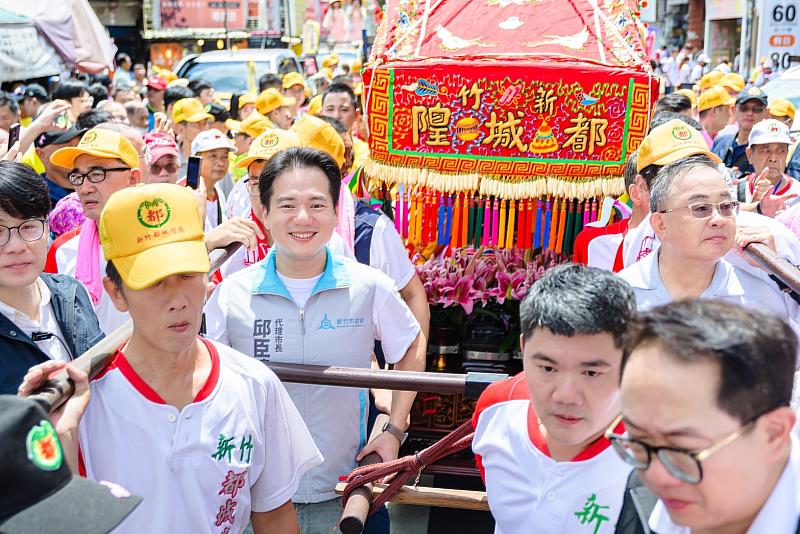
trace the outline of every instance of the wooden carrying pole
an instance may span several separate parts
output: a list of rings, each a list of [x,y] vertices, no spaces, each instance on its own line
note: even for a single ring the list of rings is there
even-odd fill
[[[283,382],[352,387],[424,392],[443,394],[464,394],[468,397],[475,398],[491,383],[507,378],[506,374],[483,373],[451,374],[353,368],[267,362],[266,364]]]
[[[397,493],[390,498],[389,502],[403,504],[485,511],[489,511],[489,507],[486,492],[480,491],[450,489],[446,488],[438,488],[403,486]],[[374,484],[371,493],[373,497],[381,494],[387,486],[386,484]],[[336,493],[341,494],[347,484],[343,482],[336,485]],[[359,533],[363,530],[351,531],[346,531],[340,522],[340,529],[344,534]],[[348,500],[348,505],[355,495],[355,490]],[[367,511],[370,505],[367,504]]]
[[[776,257],[768,247],[760,243],[750,243],[745,249],[746,252],[758,261],[771,274],[775,276],[779,279],[794,292],[800,294],[800,269],[785,259]]]
[[[365,521],[368,516],[372,502],[373,488],[370,483],[353,491],[350,496],[343,511],[339,525],[340,531],[345,534],[360,534],[363,530]],[[389,416],[385,414],[380,414],[377,417],[369,439],[370,442],[382,433],[382,429],[385,423],[389,421]],[[373,452],[366,456],[359,462],[359,466],[371,465],[381,463],[382,459],[378,454]]]
[[[133,332],[133,321],[129,319],[82,355],[71,362],[73,366],[87,374],[90,379],[95,376],[106,367],[114,353],[130,338]],[[62,370],[29,397],[37,401],[49,413],[54,412],[74,394],[74,384],[67,375],[66,370]],[[242,244],[237,242],[222,249],[216,249],[210,252],[211,267],[210,273],[215,272]]]

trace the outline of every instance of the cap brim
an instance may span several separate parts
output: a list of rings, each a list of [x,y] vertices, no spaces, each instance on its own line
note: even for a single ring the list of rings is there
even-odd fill
[[[708,157],[717,164],[721,163],[721,159],[715,154],[709,150],[699,150],[697,147],[687,146],[676,149],[658,160],[652,162],[648,165],[653,165],[664,166],[682,159],[695,155],[703,155]]]
[[[51,155],[50,159],[51,163],[57,166],[68,169],[73,169],[75,160],[82,155],[91,155],[103,158],[116,159],[125,162],[122,157],[118,153],[97,149],[87,149],[76,147],[66,147],[57,150]],[[130,166],[129,161],[124,163]],[[137,166],[131,165],[131,169]]]
[[[235,163],[235,168],[246,169],[255,161],[262,160],[267,160],[270,158],[261,157],[249,156],[243,158]]]
[[[215,121],[215,117],[213,115],[206,113],[200,113],[186,118],[183,122],[199,122],[203,120],[208,120]]]
[[[40,502],[14,515],[0,523],[0,530],[5,534],[38,534],[46,532],[50,534],[67,534],[79,532],[83,533],[102,534],[110,532],[126,518],[141,502],[143,498],[135,496],[116,498],[108,487],[75,475],[66,485]]]
[[[791,139],[786,137],[776,136],[759,136],[757,139],[749,143],[749,146],[760,145],[774,143],[779,143],[783,144],[792,145],[793,143]]]
[[[747,96],[749,97],[736,99],[735,101],[736,105],[743,104],[752,100],[755,100],[760,102],[765,105],[767,105],[769,101],[765,98],[760,96]]]
[[[238,132],[241,132],[242,124],[242,122],[237,120],[231,119],[229,119],[225,121],[225,123],[226,127],[231,130]]]
[[[135,255],[111,260],[118,271],[126,286],[134,290],[140,290],[145,289],[172,275],[188,273],[208,273],[210,269],[210,262],[205,243],[201,238],[196,240],[172,242],[147,249]]]
[[[62,144],[66,143],[70,141],[76,137],[81,136],[89,130],[85,128],[82,129],[70,128],[71,129],[65,130],[55,137],[51,144]]]

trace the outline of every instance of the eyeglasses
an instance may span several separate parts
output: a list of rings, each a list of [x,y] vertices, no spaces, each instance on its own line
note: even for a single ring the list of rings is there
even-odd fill
[[[151,165],[150,168],[151,174],[158,175],[165,171],[170,174],[174,174],[178,172],[180,166],[174,163],[163,165]]]
[[[762,113],[764,112],[766,108],[762,106],[740,106],[739,109],[742,113],[747,113],[752,112],[758,114]]]
[[[653,455],[657,456],[660,462],[670,475],[681,481],[694,485],[699,484],[703,478],[703,472],[701,463],[742,436],[747,428],[753,424],[763,415],[773,410],[770,409],[745,422],[741,427],[716,443],[705,449],[695,453],[685,449],[669,447],[655,447],[640,441],[613,434],[613,430],[622,419],[622,414],[618,417],[605,433],[605,437],[610,441],[614,449],[623,460],[636,469],[646,470],[650,467]]]
[[[739,214],[740,203],[737,201],[726,201],[718,203],[696,203],[683,207],[665,210],[661,210],[660,213],[667,213],[685,210],[689,210],[694,218],[702,219],[711,217],[715,211],[724,217],[733,217]]]
[[[16,230],[22,240],[29,242],[33,242],[41,239],[45,232],[46,221],[42,219],[31,219],[18,226],[12,227],[8,227],[0,225],[0,246],[4,246],[10,241],[13,229]]]
[[[96,167],[90,170],[86,173],[82,173],[75,171],[69,172],[68,179],[71,184],[76,187],[82,185],[85,179],[92,183],[99,183],[105,180],[108,172],[113,172],[130,171],[131,169],[127,167],[105,168]]]
[[[251,177],[245,179],[245,183],[247,188],[250,193],[257,194],[259,193],[259,177]]]

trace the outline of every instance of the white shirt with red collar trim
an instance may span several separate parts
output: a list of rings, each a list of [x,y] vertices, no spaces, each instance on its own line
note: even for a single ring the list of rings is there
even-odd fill
[[[772,195],[781,196],[789,194],[794,194],[800,196],[800,183],[791,176],[787,174],[783,174],[779,183]],[[756,176],[754,172],[747,177],[747,184],[745,187],[745,202],[749,203],[753,202],[753,196]]]
[[[795,534],[800,524],[800,443],[797,436],[791,434],[791,451],[789,460],[771,493],[748,529],[746,534]],[[661,534],[691,534],[691,529],[684,526],[676,525],[671,519],[663,503],[659,500],[652,512],[648,522],[652,531]]]
[[[495,534],[543,533],[562,534],[613,534],[622,507],[627,480],[631,469],[616,453],[605,438],[599,439],[570,462],[559,462],[551,458],[538,426],[538,420],[527,394],[524,372],[511,379],[491,386],[481,396],[473,423],[476,429],[472,444],[473,451],[480,456],[490,508],[496,522]],[[623,432],[621,425],[616,430]]]
[[[322,458],[289,396],[277,377],[262,364],[225,346],[203,340],[211,355],[212,365],[210,376],[193,402],[181,410],[167,404],[138,376],[122,353],[118,352],[107,368],[90,382],[91,400],[80,424],[79,435],[82,471],[92,480],[114,482],[143,497],[143,503],[114,531],[122,533],[164,532],[175,533],[241,533],[250,522],[250,513],[271,511],[289,501],[297,490],[302,475],[322,462]]]

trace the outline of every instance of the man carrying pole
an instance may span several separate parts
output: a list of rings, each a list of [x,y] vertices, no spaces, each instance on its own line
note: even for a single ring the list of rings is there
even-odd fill
[[[622,507],[625,486],[630,470],[617,456],[603,434],[613,423],[620,411],[618,382],[622,357],[622,338],[634,313],[635,301],[631,287],[608,271],[577,265],[561,265],[547,272],[533,285],[520,307],[524,372],[510,379],[490,385],[480,397],[473,420],[475,431],[472,447],[479,459],[479,467],[485,481],[490,509],[496,521],[496,534],[530,532],[612,534]]]
[[[85,374],[67,367],[76,387],[67,418],[56,418],[55,425],[71,468],[92,479],[115,481],[144,497],[144,503],[131,516],[119,532],[242,532],[250,521],[255,533],[299,531],[291,499],[297,490],[301,475],[322,460],[303,422],[282,385],[269,369],[227,347],[198,338],[210,264],[203,239],[203,227],[192,192],[173,184],[154,184],[122,190],[110,198],[100,218],[99,235],[108,264],[103,286],[118,309],[130,313],[134,333],[90,384]],[[34,391],[50,374],[63,368],[64,363],[50,362],[31,368],[20,389],[22,396]],[[75,399],[84,399],[77,409]]]

